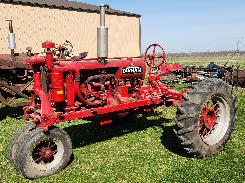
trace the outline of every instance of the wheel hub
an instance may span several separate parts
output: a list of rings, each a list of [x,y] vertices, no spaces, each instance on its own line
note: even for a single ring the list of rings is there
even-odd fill
[[[204,107],[203,111],[201,115],[201,121],[205,126],[207,128],[210,130],[213,128],[217,120],[217,111],[215,111],[212,107],[211,109],[207,107]]]
[[[52,141],[44,141],[40,143],[34,150],[32,154],[34,162],[38,164],[41,162],[46,163],[44,164],[52,162],[54,160],[54,156],[55,156],[57,152],[57,148],[56,144]]]
[[[209,135],[214,128],[215,124],[217,124],[219,108],[219,105],[211,100],[207,102],[203,108],[200,119],[199,127],[200,131],[199,132],[201,137],[205,137]]]
[[[54,151],[52,149],[48,148],[42,148],[40,153],[41,157],[45,159],[49,159],[53,157],[54,153]]]

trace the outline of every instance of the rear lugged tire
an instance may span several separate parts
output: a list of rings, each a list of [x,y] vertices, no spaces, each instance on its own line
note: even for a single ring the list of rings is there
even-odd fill
[[[72,143],[70,138],[68,134],[64,130],[56,128],[52,129],[47,132],[43,132],[42,130],[37,128],[33,130],[28,134],[23,137],[20,143],[20,149],[18,152],[18,158],[17,163],[20,168],[20,170],[25,177],[31,179],[35,179],[52,175],[60,171],[65,168],[69,161],[72,153]]]
[[[217,79],[207,79],[198,83],[183,96],[183,100],[181,104],[177,106],[177,111],[175,120],[176,122],[176,128],[175,132],[181,143],[181,144],[188,154],[195,156],[201,157],[210,156],[219,152],[224,149],[226,144],[230,138],[233,131],[235,127],[235,114],[236,110],[235,105],[235,97],[232,93],[231,87],[222,81]]]

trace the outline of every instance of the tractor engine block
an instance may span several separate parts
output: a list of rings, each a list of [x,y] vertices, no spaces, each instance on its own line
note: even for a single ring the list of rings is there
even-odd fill
[[[89,75],[85,77],[83,75],[80,86],[80,90],[81,96],[84,98],[79,98],[83,100],[85,99],[89,102],[89,106],[95,106],[114,105],[118,104],[125,100],[124,97],[129,98],[129,100],[136,100],[137,98],[137,93],[136,95],[137,90],[142,84],[143,83],[141,79],[142,78],[117,78],[115,73],[108,71],[104,70],[103,70],[97,74],[93,75]]]
[[[89,102],[91,106],[102,106],[108,104],[108,97],[113,96],[113,94],[115,90],[115,81],[114,74],[108,74],[106,73],[102,74],[103,73],[95,75],[94,75],[83,78],[82,82],[81,80],[80,89],[81,95]]]
[[[136,93],[143,84],[143,79],[145,75],[145,63],[141,63],[141,61],[130,61],[126,60],[121,62],[121,67],[117,60],[109,61],[113,65],[117,65],[117,67],[101,68],[91,69],[78,69],[80,74],[79,88],[79,92],[76,92],[78,101],[81,102],[81,106],[93,107],[97,106],[114,105],[122,103],[124,101],[129,100],[133,101],[138,99]],[[59,78],[55,77],[53,84],[58,85],[57,81],[60,81],[61,86],[57,87],[56,85],[53,96],[56,96],[62,89],[65,85],[64,95],[61,91],[60,93],[61,97],[58,101],[55,97],[52,97],[53,101],[61,102],[67,100],[63,97],[68,97],[66,93],[69,92],[69,85],[65,84],[62,84],[66,79]],[[96,61],[92,63],[97,65],[101,63]],[[58,75],[51,74],[53,78]]]

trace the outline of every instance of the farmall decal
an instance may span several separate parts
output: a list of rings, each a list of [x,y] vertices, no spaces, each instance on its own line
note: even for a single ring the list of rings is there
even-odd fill
[[[132,66],[131,67],[127,67],[122,69],[122,74],[133,74],[142,73],[143,72],[143,68],[142,67],[138,67]]]

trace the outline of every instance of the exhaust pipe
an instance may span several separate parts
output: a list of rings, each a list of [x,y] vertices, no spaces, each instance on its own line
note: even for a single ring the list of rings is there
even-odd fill
[[[15,59],[15,54],[16,44],[15,35],[13,31],[13,27],[12,20],[5,20],[9,22],[9,32],[8,37],[9,49],[11,49],[11,57],[14,61]]]
[[[103,4],[101,5],[100,6],[100,27],[97,28],[97,57],[101,60],[108,58],[108,29],[109,28],[105,27],[105,19],[106,9],[109,9],[109,5],[105,5]]]

